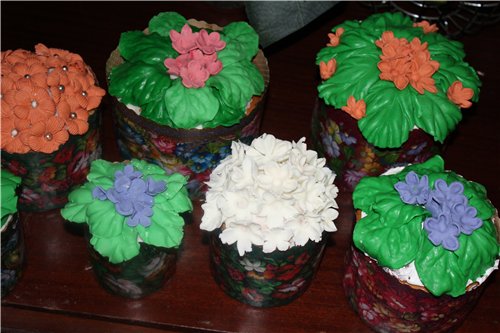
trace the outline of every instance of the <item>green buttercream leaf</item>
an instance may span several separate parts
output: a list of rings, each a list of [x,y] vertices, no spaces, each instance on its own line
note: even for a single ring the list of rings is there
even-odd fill
[[[457,255],[453,252],[445,249],[441,246],[436,247],[429,241],[427,237],[424,237],[423,244],[415,261],[415,266],[421,281],[430,292],[436,296],[440,296],[444,294],[448,294],[455,297],[459,296],[465,292],[465,288],[468,280],[466,276],[461,270],[458,261]]]
[[[409,133],[415,124],[414,112],[410,108],[417,92],[412,87],[407,87],[399,92],[395,95],[396,88],[392,82],[386,81],[379,81],[371,87],[370,95],[366,96],[365,100],[367,107],[366,112],[366,116],[358,121],[359,128],[364,136],[374,145],[380,147],[394,148],[399,147],[408,139]],[[387,98],[392,95],[395,98]]]
[[[433,136],[436,141],[443,142],[447,136],[456,126],[462,117],[459,107],[449,102],[448,98],[443,94],[439,92],[436,94],[426,92],[416,98],[415,97],[414,108],[415,122],[416,126]]]
[[[87,177],[88,181],[92,183],[96,186],[100,186],[104,189],[108,189],[113,186],[114,182],[114,176],[115,172],[119,170],[123,170],[124,165],[119,163],[114,163],[107,161],[99,159],[92,162],[90,171]]]
[[[193,210],[192,202],[184,191],[187,191],[184,187],[183,190],[176,193],[168,200],[162,197],[158,198],[155,198],[155,204],[163,211],[171,211],[177,213],[181,213]]]
[[[436,72],[433,76],[437,86],[439,86],[440,90],[446,92],[453,82],[458,81],[462,83],[464,88],[469,88],[473,90],[474,94],[471,100],[475,102],[478,101],[481,83],[475,70],[468,64],[462,61],[460,63],[450,56],[446,55],[433,57],[433,59],[439,62],[441,66],[440,70]]]
[[[201,124],[203,124],[213,119],[218,111],[219,107],[219,102],[212,92],[210,88],[206,86],[201,88],[187,88],[182,84],[180,80],[175,80],[172,85],[171,88],[167,90],[164,101],[174,126],[177,128],[193,128]]]
[[[170,176],[169,176],[165,173],[165,169],[164,169],[158,165],[146,162],[145,160],[131,159],[131,163],[134,167],[135,168],[141,170],[143,177],[148,178],[148,176],[153,176],[151,177],[155,180],[168,180]]]
[[[498,253],[499,247],[495,236],[496,232],[495,228],[491,221],[489,220],[483,222],[483,226],[475,231],[470,235],[461,234],[459,238],[460,246],[458,250],[454,252],[458,257],[458,264],[461,271],[466,273],[466,279],[474,281],[483,275],[484,275],[486,269],[493,266]]]
[[[163,64],[164,60],[167,58],[176,58],[178,54],[172,47],[170,39],[162,36],[156,33],[152,33],[147,35],[140,31],[129,31],[121,34],[119,45],[119,51],[121,56],[128,61],[137,62],[139,61],[153,65]]]
[[[379,177],[363,177],[358,184],[355,189],[353,193],[353,203],[355,208],[366,212],[370,211],[373,203],[374,198],[378,197],[379,195],[386,194],[390,193],[394,191],[394,183],[393,179],[389,176],[381,176]]]
[[[174,12],[162,12],[152,18],[149,22],[148,28],[150,32],[154,32],[160,35],[165,37],[169,37],[170,31],[173,30],[180,32],[182,28],[187,22],[186,18],[178,13]]]
[[[113,96],[119,97],[121,101],[126,104],[138,105],[142,103],[149,103],[156,100],[161,99],[165,92],[170,86],[172,82],[167,70],[163,64],[155,65],[151,65],[140,61],[135,63],[129,62],[124,63],[112,69],[110,77],[109,93]]]
[[[436,155],[421,163],[417,163],[407,166],[403,171],[403,176],[399,178],[403,179],[407,172],[413,171],[420,175],[431,173],[435,173],[444,171],[444,161],[442,157],[438,155]]]
[[[117,236],[121,234],[124,228],[125,221],[125,217],[116,212],[114,203],[108,200],[100,200],[96,199],[92,204],[88,205],[87,212],[89,228],[91,234],[101,238],[108,238]]]
[[[13,174],[9,171],[1,169],[0,191],[1,195],[1,203],[0,207],[1,213],[1,225],[3,226],[7,220],[6,217],[16,212],[17,212],[17,206],[18,198],[16,192],[17,188],[21,182],[21,178]]]
[[[94,199],[92,192],[95,187],[90,183],[86,183],[72,191],[68,196],[68,203],[62,208],[60,212],[63,218],[69,221],[78,223],[82,223],[87,221],[87,208],[93,203]]]
[[[393,190],[391,193],[380,194],[376,197],[372,206],[372,209],[375,213],[380,214],[386,225],[393,227],[400,225],[407,224],[417,218],[422,222],[426,217],[431,215],[425,208],[417,205],[409,205],[407,204],[401,205],[401,199],[399,193]]]
[[[361,250],[365,252],[372,257],[376,257],[380,265],[386,267],[393,269],[401,268],[414,260],[420,248],[422,240],[421,225],[422,219],[417,217],[407,223],[392,227],[387,226],[382,223],[383,218],[379,215],[375,213],[371,214],[359,220],[356,224],[354,229],[353,238],[354,244]]]
[[[258,36],[254,29],[246,22],[233,22],[224,27],[223,30],[222,40],[226,41],[226,43],[234,44],[244,56],[250,62],[256,54],[258,50],[259,42]]]
[[[169,248],[173,247],[177,248],[180,244],[183,238],[183,232],[184,220],[177,213],[170,211],[162,211],[156,205],[153,210],[152,223],[149,227],[138,226],[137,230],[140,236],[146,243],[157,246]]]
[[[93,246],[95,250],[103,256],[109,258],[110,263],[119,263],[133,258],[139,253],[140,245],[137,240],[137,232],[129,228],[123,228],[123,232],[118,236],[110,238],[100,238],[96,236],[92,236],[90,242]]]

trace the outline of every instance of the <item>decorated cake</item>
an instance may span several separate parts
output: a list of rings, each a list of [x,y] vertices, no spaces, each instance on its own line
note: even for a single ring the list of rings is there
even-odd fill
[[[258,135],[262,110],[262,100],[268,80],[267,62],[259,48],[258,34],[245,22],[234,22],[223,27],[187,19],[175,12],[164,12],[153,17],[145,31],[131,31],[122,33],[117,50],[113,52],[107,63],[109,93],[116,98],[115,113],[118,126],[118,142],[122,156],[140,158],[162,164],[168,172],[178,172],[191,177],[188,186],[193,197],[199,197],[212,169],[228,154],[232,140],[238,139],[249,141]]]
[[[49,48],[42,44],[37,44],[34,52],[21,49],[2,51],[1,56],[2,75],[1,82],[1,136],[2,166],[22,178],[22,191],[19,201],[21,210],[46,210],[64,205],[68,189],[83,182],[91,161],[100,157],[101,151],[98,140],[100,119],[97,111],[105,92],[97,83],[94,73],[79,55],[61,49]]]
[[[1,197],[0,207],[1,217],[1,297],[6,296],[10,290],[14,287],[21,275],[24,262],[24,242],[18,215],[17,210],[18,199],[17,188],[21,182],[21,178],[17,177],[7,170],[1,169],[1,177],[0,181]]]
[[[317,153],[307,149],[304,138],[296,142],[281,140],[269,134],[264,134],[248,144],[233,141],[231,155],[225,158],[214,170],[208,183],[209,189],[206,194],[206,202],[202,205],[203,215],[200,228],[211,232],[210,248],[212,269],[216,281],[225,292],[236,299],[254,306],[274,306],[288,303],[303,293],[310,284],[321,257],[326,241],[326,233],[337,231],[333,222],[338,216],[336,199],[338,191],[333,183],[335,175],[325,164],[325,159],[317,157]]]
[[[398,164],[421,162],[440,151],[441,145],[462,119],[462,108],[470,108],[478,99],[481,83],[475,70],[465,60],[464,46],[459,42],[450,40],[439,33],[437,27],[425,21],[415,22],[401,13],[382,13],[373,15],[362,21],[347,21],[333,28],[327,45],[317,53],[316,63],[319,67],[321,81],[318,87],[318,101],[314,116],[313,133],[318,151],[327,158],[327,164],[334,169],[351,190],[362,176],[377,175]]]
[[[168,277],[173,274],[175,266],[175,250],[182,244],[184,220],[180,213],[192,211],[192,205],[187,193],[185,177],[177,173],[167,175],[162,167],[134,159],[126,162],[114,163],[98,159],[92,163],[87,182],[69,194],[69,201],[61,211],[63,218],[72,222],[85,223],[88,227],[87,235],[92,264],[99,281],[105,289],[120,295],[132,298],[142,297],[160,288]]]
[[[363,178],[356,187],[353,196],[354,207],[358,210],[358,220],[355,225],[353,235],[353,247],[348,256],[344,286],[351,303],[364,321],[377,331],[386,332],[397,332],[403,330],[440,332],[456,328],[476,303],[490,274],[498,267],[500,250],[498,217],[483,186],[444,169],[444,162],[438,154],[424,163],[391,169],[383,176]]]

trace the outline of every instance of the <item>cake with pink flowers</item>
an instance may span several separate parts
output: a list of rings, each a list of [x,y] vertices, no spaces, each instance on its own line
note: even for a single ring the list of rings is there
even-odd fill
[[[254,29],[247,22],[234,22],[222,27],[191,19],[187,20],[180,13],[164,12],[153,17],[145,31],[130,31],[122,33],[117,51],[113,52],[107,64],[110,94],[116,98],[115,110],[120,151],[125,158],[139,158],[162,164],[168,172],[178,172],[191,177],[188,187],[194,196],[203,191],[204,185],[211,171],[229,152],[232,139],[241,139],[248,142],[258,135],[262,110],[262,100],[269,80],[267,62],[259,48],[259,39]]]

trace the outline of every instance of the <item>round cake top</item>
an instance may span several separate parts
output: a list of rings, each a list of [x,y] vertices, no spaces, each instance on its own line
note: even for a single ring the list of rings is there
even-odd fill
[[[425,21],[415,23],[408,17],[399,12],[375,14],[362,21],[347,21],[333,28],[329,36],[330,42],[317,54],[316,63],[319,67],[322,80],[318,87],[319,95],[325,103],[348,113],[357,120],[360,130],[369,143],[381,148],[398,148],[408,139],[411,130],[418,128],[433,136],[436,141],[443,142],[448,135],[456,126],[462,116],[460,108],[471,107],[471,101],[477,101],[481,83],[475,70],[463,60],[465,56],[462,43],[448,39],[437,32],[437,27]]]
[[[252,251],[252,246],[262,246],[263,252],[284,251],[294,246],[303,246],[309,241],[320,242],[324,231],[330,232],[337,231],[333,221],[338,215],[336,199],[338,190],[334,183],[335,174],[325,166],[325,158],[317,158],[317,152],[307,149],[303,138],[296,143],[278,139],[269,134],[262,134],[249,145],[239,142],[232,142],[231,155],[225,158],[213,171],[207,184],[209,188],[206,194],[206,201],[202,206],[204,212],[200,228],[209,231],[219,228],[223,229],[220,236],[222,242],[230,245],[236,243],[240,256]]]
[[[364,177],[354,190],[353,197],[354,207],[367,214],[355,224],[353,236],[355,246],[378,261],[379,265],[395,270],[413,262],[422,284],[433,294],[437,296],[444,294],[455,296],[464,294],[469,283],[483,276],[489,268],[493,267],[499,255],[500,245],[497,240],[497,231],[493,222],[495,210],[487,196],[485,188],[480,184],[467,180],[453,172],[444,170],[444,162],[440,156],[436,156],[423,163],[410,165],[404,168],[399,173],[374,177]]]
[[[1,180],[0,184],[1,192],[1,202],[0,206],[1,214],[1,228],[5,225],[8,220],[9,216],[17,211],[17,205],[18,197],[16,193],[17,188],[21,182],[21,178],[12,174],[12,173],[6,170],[1,169]]]
[[[161,247],[172,248],[177,248],[182,241],[184,221],[179,213],[192,211],[192,204],[188,196],[185,177],[177,173],[167,175],[162,167],[139,160],[133,159],[128,162],[114,163],[103,160],[92,161],[90,172],[87,177],[87,182],[69,194],[69,201],[61,211],[61,215],[67,220],[79,223],[87,223],[92,237],[89,241],[98,253],[107,258],[113,263],[118,263],[131,259],[139,253],[140,242]]]
[[[69,135],[77,135],[86,133],[88,129],[88,118],[100,104],[102,98],[106,91],[98,86],[94,74],[79,55],[61,49],[49,48],[42,44],[36,44],[34,53],[23,49],[11,50],[1,52],[2,79],[1,83],[1,119],[2,123],[1,134],[1,149],[9,153],[20,153],[37,152],[50,153],[56,150],[69,139]]]
[[[130,31],[122,34],[119,43],[119,51],[125,62],[112,69],[109,78],[109,93],[124,103],[140,107],[142,116],[160,124],[176,128],[209,128],[234,125],[245,116],[245,110],[252,97],[260,95],[264,92],[264,78],[252,61],[258,51],[258,35],[252,27],[244,22],[234,22],[216,31],[209,28],[200,28],[176,12],[163,12],[151,19],[147,31]]]

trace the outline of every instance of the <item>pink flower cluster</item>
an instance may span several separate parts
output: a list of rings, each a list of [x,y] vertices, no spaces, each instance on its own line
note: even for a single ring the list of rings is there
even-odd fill
[[[226,43],[220,39],[220,34],[216,32],[209,33],[204,29],[194,33],[189,25],[185,24],[180,33],[174,30],[170,30],[170,36],[173,48],[181,54],[176,58],[167,58],[164,62],[169,74],[181,77],[183,85],[188,88],[197,88],[204,87],[206,81],[211,75],[215,75],[222,70],[222,64],[217,58],[217,52],[225,48]]]

